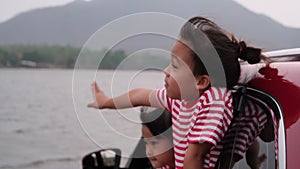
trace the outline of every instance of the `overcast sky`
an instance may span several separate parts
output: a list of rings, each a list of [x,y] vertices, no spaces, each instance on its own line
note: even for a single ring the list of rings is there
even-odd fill
[[[266,15],[286,26],[295,27],[300,28],[300,0],[234,0],[242,5],[247,8],[257,13],[265,14]],[[71,2],[75,0],[1,0],[0,5],[0,22],[2,22],[20,13],[20,12],[24,12],[35,8],[39,8],[52,6],[63,5]]]

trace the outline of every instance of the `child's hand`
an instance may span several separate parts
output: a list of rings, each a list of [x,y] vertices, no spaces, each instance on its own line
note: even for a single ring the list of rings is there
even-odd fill
[[[93,103],[89,103],[88,106],[89,107],[96,108],[100,109],[105,108],[105,104],[110,98],[107,97],[104,93],[98,86],[96,82],[93,82],[92,85],[92,92],[94,97],[94,101]]]

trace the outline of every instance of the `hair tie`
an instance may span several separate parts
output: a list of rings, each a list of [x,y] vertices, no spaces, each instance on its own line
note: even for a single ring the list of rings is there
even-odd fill
[[[247,60],[247,46],[245,42],[244,41],[240,41],[242,42],[239,42],[239,58],[243,60]]]
[[[261,49],[251,47],[247,47],[246,43],[243,41],[242,41],[238,43],[239,45],[239,58],[246,61],[251,64],[254,64],[260,62],[261,58]]]

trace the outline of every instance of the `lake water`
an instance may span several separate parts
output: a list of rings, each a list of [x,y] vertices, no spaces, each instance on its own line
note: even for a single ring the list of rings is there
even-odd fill
[[[121,148],[123,157],[129,156],[140,136],[139,109],[127,109],[120,111],[91,109],[86,107],[87,103],[92,102],[91,85],[92,81],[96,80],[103,89],[107,95],[118,95],[125,92],[129,89],[137,87],[145,87],[158,88],[163,86],[163,73],[155,71],[137,72],[139,71],[103,71],[81,70],[74,73],[73,70],[27,69],[0,69],[0,165],[0,169],[48,169],[57,168],[64,169],[81,168],[81,158],[86,154],[101,148],[114,147]]]

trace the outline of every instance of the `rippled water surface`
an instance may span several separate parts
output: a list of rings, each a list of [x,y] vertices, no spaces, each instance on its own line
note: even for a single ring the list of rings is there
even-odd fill
[[[126,156],[130,154],[136,143],[140,135],[140,130],[138,109],[128,109],[120,111],[87,109],[86,104],[92,100],[90,85],[96,72],[85,70],[76,72],[72,83],[73,70],[22,69],[0,69],[0,165],[0,169],[12,169],[16,168],[21,169],[47,169],[58,168],[62,169],[81,168],[81,160],[82,156],[89,152],[105,147],[117,147],[122,149],[122,154]],[[99,71],[95,77],[97,81],[108,95],[117,95],[122,93],[131,88],[138,87],[148,87],[157,88],[163,85],[163,76],[161,72],[144,72],[140,73],[132,71],[123,71],[119,72],[109,71]]]

